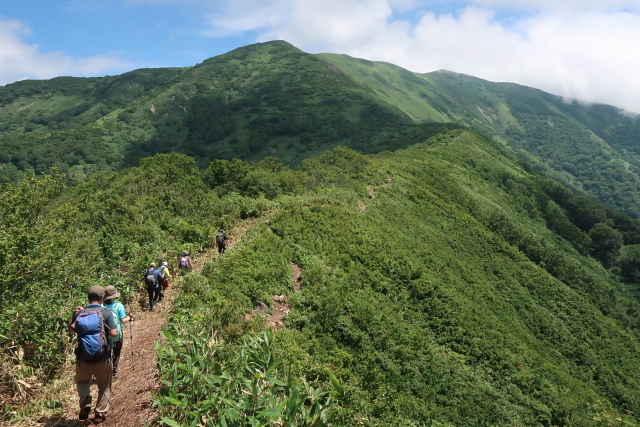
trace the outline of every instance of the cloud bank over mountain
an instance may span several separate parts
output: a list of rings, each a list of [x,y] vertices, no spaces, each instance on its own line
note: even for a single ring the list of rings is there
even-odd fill
[[[634,12],[638,2],[622,1],[607,2],[597,1],[583,2],[478,0],[475,4],[461,4],[459,8],[444,12],[437,2],[418,2],[378,0],[364,2],[359,0],[311,0],[304,2],[288,0],[247,1],[229,3],[208,18],[210,27],[204,34],[220,37],[251,31],[257,32],[257,41],[284,39],[306,51],[344,53],[358,57],[395,63],[416,72],[428,72],[443,68],[491,80],[517,82],[571,98],[608,103],[640,112],[640,82],[634,75],[640,64],[640,52],[634,46],[640,38],[640,15]]]
[[[62,3],[40,3],[36,0],[26,0],[8,6],[0,20],[0,85],[25,78],[49,78],[59,75],[89,76],[120,73],[134,68],[168,66],[186,66],[253,42],[283,39],[310,53],[330,52],[395,63],[417,73],[445,69],[496,81],[516,82],[570,98],[611,104],[640,113],[640,81],[635,75],[640,66],[640,52],[635,45],[640,36],[640,3],[636,0],[484,0],[462,1],[428,0],[228,0],[213,2],[209,0],[121,0],[110,3],[72,0]],[[33,15],[33,7],[41,8],[42,14]]]

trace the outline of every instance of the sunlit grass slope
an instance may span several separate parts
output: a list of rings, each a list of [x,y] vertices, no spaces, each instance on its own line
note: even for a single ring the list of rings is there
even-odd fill
[[[332,391],[324,419],[330,425],[458,425],[595,426],[637,422],[640,397],[638,304],[631,285],[623,282],[614,269],[601,266],[605,259],[581,255],[587,235],[597,247],[598,235],[575,225],[601,207],[630,246],[638,243],[632,235],[640,226],[630,219],[624,232],[619,215],[572,193],[556,183],[537,174],[496,143],[472,131],[453,130],[399,152],[366,156],[341,148],[303,162],[299,172],[309,190],[277,196],[268,220],[259,222],[233,250],[185,282],[186,289],[167,333],[170,342],[160,351],[164,385],[159,401],[167,418],[184,426],[202,419],[239,425],[251,419],[283,421],[296,398],[294,388],[306,390],[298,378],[306,378],[310,386]],[[275,332],[269,349],[257,350],[238,339],[261,323],[245,324],[245,315],[260,301],[271,305],[271,295],[287,294],[292,310],[285,320],[286,327]],[[302,268],[302,290],[295,293],[292,272],[293,262]],[[268,370],[267,379],[257,377],[256,365]],[[265,368],[273,358],[282,363],[277,368]],[[334,373],[344,390],[336,385],[329,373]],[[250,397],[241,390],[257,387]],[[583,204],[572,215],[572,203]]]
[[[451,121],[485,133],[502,142],[524,157],[540,162],[539,167],[556,178],[606,203],[624,210],[635,217],[640,215],[639,175],[640,163],[638,148],[640,120],[638,114],[628,113],[612,106],[584,103],[512,83],[496,83],[466,75],[443,70],[425,74],[413,73],[389,63],[367,61],[343,55],[323,54],[322,58],[372,90],[382,99],[399,108],[416,122]]]

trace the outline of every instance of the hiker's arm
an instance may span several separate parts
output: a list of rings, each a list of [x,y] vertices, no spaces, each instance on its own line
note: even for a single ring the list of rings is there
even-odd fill
[[[109,330],[109,336],[112,337],[117,337],[118,335],[118,330],[117,328],[115,329]]]
[[[118,311],[118,315],[120,319],[120,322],[123,323],[129,321],[130,321],[130,317],[126,314],[126,311],[123,304],[119,304]]]
[[[68,332],[72,334],[76,332],[75,331],[72,326],[72,325],[75,320],[77,313],[83,310],[83,307],[81,306],[77,306],[75,312],[70,319],[68,323]]]

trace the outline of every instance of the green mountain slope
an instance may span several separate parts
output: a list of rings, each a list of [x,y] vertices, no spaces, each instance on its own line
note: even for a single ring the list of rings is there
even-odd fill
[[[0,160],[5,175],[16,177],[19,169],[57,167],[77,181],[98,169],[113,169],[136,165],[139,158],[161,152],[179,151],[195,156],[204,166],[209,160],[237,158],[255,160],[274,154],[290,165],[341,144],[351,145],[368,152],[394,148],[412,138],[415,131],[401,129],[412,122],[401,111],[379,99],[373,92],[334,70],[315,56],[306,54],[284,42],[272,42],[242,48],[186,69],[137,70],[122,76],[99,79],[55,79],[50,82],[18,82],[0,90],[3,154]],[[381,131],[392,126],[400,130]]]
[[[443,71],[426,74],[415,74],[391,64],[359,60],[344,55],[322,54],[322,58],[375,92],[382,99],[399,108],[416,122],[451,121],[485,133],[501,141],[532,161],[539,161],[541,167],[556,178],[604,202],[622,209],[636,217],[640,215],[640,159],[637,148],[640,136],[640,121],[637,116],[608,105],[586,105],[530,88],[510,83],[493,83],[470,76]]]
[[[20,82],[0,88],[0,177],[15,181],[29,168],[41,172],[54,165],[69,176],[69,183],[77,183],[99,170],[114,170],[137,165],[138,159],[158,153],[181,152],[196,158],[201,167],[211,160],[237,158],[254,161],[273,155],[289,165],[298,165],[301,161],[342,144],[366,154],[406,147],[416,142],[421,131],[415,124],[438,123],[468,127],[490,135],[568,185],[636,217],[640,216],[640,159],[638,151],[639,119],[610,106],[596,105],[587,106],[520,85],[492,82],[446,71],[423,74],[413,73],[393,65],[331,54],[309,55],[281,40],[240,48],[192,67],[176,69],[143,69],[113,77],[85,79],[71,78]]]
[[[321,414],[328,425],[457,425],[598,426],[640,422],[640,330],[637,285],[640,275],[640,222],[587,198],[538,173],[503,146],[478,133],[462,129],[438,131],[440,125],[426,125],[426,140],[400,151],[366,155],[341,147],[305,161],[294,171],[270,157],[256,164],[218,159],[201,171],[189,157],[177,154],[145,158],[141,166],[116,173],[99,173],[59,197],[61,177],[26,181],[21,187],[3,186],[0,201],[2,244],[0,263],[0,350],[6,364],[17,347],[28,349],[18,363],[27,375],[54,373],[63,361],[65,343],[58,339],[68,313],[82,300],[86,282],[117,285],[126,298],[135,293],[140,272],[150,260],[169,258],[186,247],[195,252],[211,244],[217,228],[228,228],[233,238],[240,219],[255,219],[241,241],[230,251],[187,278],[158,355],[162,386],[156,402],[169,425],[189,425],[207,420],[210,425],[283,424],[296,425],[313,424]],[[259,302],[274,305],[273,295],[285,295],[291,310],[281,328],[262,341],[262,316],[246,321]],[[301,267],[301,290],[296,292],[292,269]]]

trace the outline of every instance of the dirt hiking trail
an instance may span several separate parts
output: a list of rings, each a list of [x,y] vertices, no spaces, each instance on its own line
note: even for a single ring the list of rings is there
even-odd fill
[[[163,341],[162,332],[180,289],[180,278],[178,274],[172,279],[163,301],[157,303],[155,312],[148,311],[148,295],[142,291],[134,295],[134,301],[127,307],[128,313],[135,317],[135,321],[125,324],[124,344],[121,355],[118,377],[114,379],[109,413],[106,422],[100,425],[111,427],[142,427],[152,425],[158,416],[157,411],[152,407],[153,393],[158,392],[160,387],[155,348],[155,341]],[[78,399],[73,379],[75,371],[75,358],[71,355],[60,376],[40,399],[55,399],[62,403],[62,408],[57,410],[55,416],[43,416],[36,420],[24,419],[14,425],[22,427],[70,427],[93,426],[94,411],[90,415],[89,420],[83,421],[78,420]],[[246,315],[247,321],[257,315],[265,316],[267,325],[274,328],[284,327],[284,317],[291,311],[285,295],[272,295],[272,309],[262,303],[250,314]],[[228,247],[229,251],[241,240],[247,230],[268,219],[268,215],[257,219],[242,221],[236,225],[229,235]],[[215,243],[212,248],[193,256],[193,271],[198,273],[202,271],[205,264],[214,261],[219,255]],[[293,277],[296,292],[300,291],[300,267],[293,264]],[[170,259],[170,272],[176,273],[177,260]],[[97,386],[92,386],[93,407],[97,399]],[[8,426],[12,424],[0,423],[0,427]]]
[[[144,427],[152,424],[158,416],[157,411],[152,407],[153,393],[159,391],[159,378],[154,344],[157,339],[162,343],[163,338],[161,334],[180,288],[180,276],[176,274],[166,292],[164,300],[156,304],[156,310],[152,312],[148,311],[148,296],[142,291],[136,294],[133,301],[127,308],[127,313],[134,315],[135,321],[125,324],[124,343],[120,359],[118,377],[112,382],[112,393],[107,420],[102,425],[110,427]],[[75,371],[75,357],[71,355],[68,362],[62,370],[60,377],[53,385],[50,391],[43,394],[42,399],[55,398],[63,404],[62,413],[58,410],[56,416],[46,416],[31,420],[24,419],[16,424],[20,426],[69,427],[92,426],[94,415],[93,410],[87,421],[78,421],[78,399],[73,379]],[[199,273],[206,263],[213,261],[219,255],[215,243],[212,248],[193,256],[193,271]],[[232,249],[248,229],[256,225],[258,220],[240,222],[229,235],[228,249]],[[177,273],[177,259],[170,259],[170,270],[173,274]],[[93,408],[97,399],[97,385],[92,387]],[[2,427],[13,424],[0,423]]]

